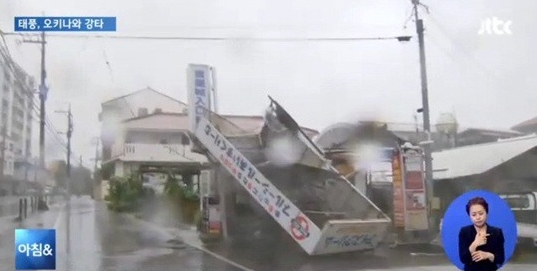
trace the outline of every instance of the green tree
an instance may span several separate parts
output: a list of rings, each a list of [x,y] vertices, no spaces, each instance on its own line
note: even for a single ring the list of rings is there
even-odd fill
[[[199,196],[197,192],[193,189],[193,185],[192,178],[187,175],[183,175],[182,179],[177,179],[173,174],[169,174],[167,180],[165,184],[164,190],[167,200],[172,203],[172,212],[177,212],[182,215],[181,222],[184,223],[195,223],[196,217],[199,210]]]
[[[110,187],[109,194],[106,200],[109,201],[109,209],[120,212],[125,211],[134,211],[138,210],[144,197],[146,191],[144,190],[142,181],[140,176],[137,172],[127,177],[112,177],[110,181]]]
[[[193,185],[192,179],[192,175],[184,175],[182,179],[177,179],[173,174],[169,174],[166,182],[164,187],[164,191],[166,195],[170,198],[178,200],[194,201],[199,202],[199,197],[198,192],[194,190]]]
[[[102,180],[109,180],[111,179],[114,172],[114,164],[112,163],[108,163],[103,165],[99,171],[100,175]]]

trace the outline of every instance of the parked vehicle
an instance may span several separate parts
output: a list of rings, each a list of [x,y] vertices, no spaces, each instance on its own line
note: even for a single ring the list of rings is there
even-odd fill
[[[527,192],[521,192],[501,193],[500,197],[506,201],[511,208],[516,218],[519,239],[522,244],[529,244],[536,248],[537,248],[537,191],[529,191]]]
[[[508,203],[515,215],[517,222],[521,223],[525,223],[537,225],[537,191],[530,191],[526,192],[521,192],[503,193],[499,196]]]

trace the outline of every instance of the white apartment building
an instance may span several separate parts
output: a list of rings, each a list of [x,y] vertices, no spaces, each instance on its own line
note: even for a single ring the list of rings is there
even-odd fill
[[[31,156],[32,124],[34,108],[34,100],[35,82],[33,78],[13,62],[8,62],[4,59],[0,57],[0,110],[1,114],[0,121],[0,159],[3,160],[3,168],[0,163],[0,176],[4,176],[7,178],[21,179],[27,166],[28,161]]]

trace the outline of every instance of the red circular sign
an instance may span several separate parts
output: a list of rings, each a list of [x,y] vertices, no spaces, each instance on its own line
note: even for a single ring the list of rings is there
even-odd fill
[[[309,237],[309,225],[308,221],[302,216],[300,215],[296,217],[297,218],[291,220],[291,231],[292,235],[297,241],[301,241],[308,237]]]

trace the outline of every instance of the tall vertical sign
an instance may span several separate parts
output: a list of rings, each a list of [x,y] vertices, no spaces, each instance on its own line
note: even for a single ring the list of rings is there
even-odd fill
[[[188,113],[191,131],[195,132],[201,116],[209,117],[209,111],[211,108],[211,69],[208,65],[193,64],[189,64],[187,71],[187,84],[189,108]]]
[[[403,183],[405,200],[405,230],[410,231],[428,230],[428,213],[426,201],[426,197],[424,171],[424,161],[422,153],[419,149],[406,149],[403,154],[404,164],[404,179]]]
[[[392,158],[392,173],[393,195],[393,201],[394,223],[395,228],[405,228],[405,204],[403,174],[402,155],[400,150],[396,149],[393,153]]]

